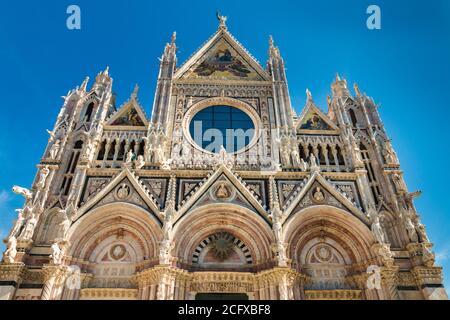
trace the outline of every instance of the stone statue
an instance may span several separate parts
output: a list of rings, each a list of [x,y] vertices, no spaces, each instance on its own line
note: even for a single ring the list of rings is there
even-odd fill
[[[127,164],[131,164],[133,160],[134,156],[133,150],[131,148],[127,153],[125,163]]]
[[[292,161],[293,166],[298,167],[301,165],[299,153],[296,147],[291,153]]]
[[[317,159],[314,154],[315,153],[311,153],[310,156],[310,170],[313,171],[318,171],[320,168],[318,164],[317,163]]]
[[[273,246],[273,250],[276,256],[278,262],[278,266],[284,267],[287,266],[287,262],[286,249],[283,243],[279,242],[278,242]]]
[[[172,240],[173,219],[175,212],[174,205],[175,207],[173,200],[169,200],[167,204],[167,208],[164,212],[164,216],[163,235],[163,239],[166,240]]]
[[[51,247],[52,251],[52,253],[50,256],[51,259],[52,257],[52,261],[54,265],[59,265],[63,262],[62,261],[64,255],[63,251],[60,247],[58,243],[59,242],[54,242]]]
[[[150,162],[151,160],[153,151],[152,150],[149,138],[148,137],[144,137],[143,140],[145,142],[144,151],[144,157],[146,161]]]
[[[307,161],[306,163],[302,157],[300,160],[300,166],[301,170],[305,172],[308,171],[308,166]]]
[[[364,165],[361,155],[361,151],[358,145],[355,140],[352,140],[352,145],[354,157],[355,164],[354,164],[356,167],[360,167]]]
[[[288,166],[292,165],[291,164],[289,152],[286,147],[283,147],[281,151],[281,157],[283,165]]]
[[[20,236],[21,239],[28,240],[32,239],[37,223],[37,218],[36,214],[32,213],[30,217],[28,218],[26,222],[25,227]]]
[[[141,155],[140,154],[137,158],[136,162],[135,163],[135,168],[138,170],[142,169],[144,167],[145,163],[144,157]]]
[[[186,161],[191,158],[191,147],[186,141],[183,145],[182,150],[182,156],[185,161]]]
[[[392,164],[397,165],[398,163],[398,158],[393,148],[390,140],[387,140],[384,146],[383,153],[384,158],[386,162],[386,164]]]
[[[12,189],[13,192],[19,195],[22,195],[25,199],[26,205],[32,204],[31,203],[32,197],[33,195],[30,190],[18,186],[14,186]]]
[[[171,251],[173,247],[173,245],[171,241],[169,240],[164,240],[160,243],[159,262],[159,263],[163,265],[167,265],[170,264],[171,260]]]
[[[164,147],[160,145],[156,148],[155,153],[155,163],[156,163],[160,164],[164,162],[165,158],[164,151]]]
[[[7,263],[11,264],[15,262],[15,260],[17,253],[17,239],[13,236],[7,240],[7,248],[5,252],[4,251],[3,260],[6,264]]]
[[[45,187],[46,181],[48,176],[50,172],[49,168],[47,167],[45,167],[40,170],[39,179],[38,183],[37,181],[36,187],[40,190],[44,189]]]
[[[18,216],[18,217],[10,233],[9,237],[15,237],[19,236],[21,230],[23,226],[26,219],[28,218],[27,213],[26,207],[23,209],[16,209],[15,211],[17,212]]]
[[[404,183],[400,175],[396,173],[395,173],[393,174],[392,175],[392,179],[397,191],[398,192],[402,192],[406,191],[406,188]]]
[[[419,237],[421,242],[428,243],[430,243],[430,241],[426,233],[425,226],[418,220],[420,219],[415,219],[414,223],[416,231]]]
[[[60,143],[61,143],[59,139],[57,139],[51,147],[49,153],[50,158],[54,160],[56,160],[58,156],[60,148]]]
[[[404,223],[408,234],[409,240],[414,243],[417,243],[418,241],[418,237],[415,226],[414,225],[411,220],[410,215],[407,211],[404,211],[403,216]]]
[[[175,143],[173,147],[172,156],[173,154],[173,159],[178,160],[180,157],[181,151],[181,147],[180,143]]]
[[[281,211],[278,203],[274,205],[274,206],[271,217],[272,217],[273,225],[273,229],[276,241],[281,242],[283,238],[282,222]]]
[[[57,239],[63,239],[65,240],[67,236],[67,233],[70,227],[72,222],[65,210],[59,210],[59,214],[61,218],[61,219],[58,225]]]
[[[422,257],[425,266],[429,268],[430,268],[434,267],[435,261],[435,256],[427,245],[422,245],[422,249],[423,259]]]
[[[385,244],[386,242],[385,235],[380,222],[378,213],[376,212],[375,208],[369,208],[369,216],[371,220],[371,230],[377,242],[381,244]]]
[[[225,27],[226,25],[227,19],[229,19],[225,16],[220,15],[220,14],[218,11],[216,15],[217,17],[217,18],[219,21],[221,27]]]
[[[89,159],[89,158],[92,153],[94,149],[94,142],[89,139],[86,144],[83,156],[83,159]]]

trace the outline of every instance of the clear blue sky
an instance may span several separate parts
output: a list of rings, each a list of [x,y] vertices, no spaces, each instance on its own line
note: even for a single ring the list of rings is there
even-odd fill
[[[264,66],[267,59],[268,37],[272,33],[286,62],[290,91],[294,107],[299,113],[305,101],[305,89],[310,88],[316,100],[324,110],[334,75],[337,71],[352,84],[356,82],[381,105],[380,112],[400,158],[410,190],[422,189],[425,193],[416,203],[436,247],[439,261],[450,273],[450,203],[447,192],[449,177],[446,161],[450,156],[448,139],[450,115],[448,97],[450,86],[450,0],[413,1],[401,0],[282,1],[238,1],[234,0],[170,1],[80,1],[47,0],[43,1],[9,1],[0,12],[0,86],[2,116],[0,120],[2,131],[0,138],[0,233],[3,238],[15,217],[14,209],[22,206],[22,200],[10,192],[12,184],[29,187],[48,137],[45,128],[51,128],[62,102],[61,96],[80,83],[88,74],[93,80],[98,71],[110,66],[119,105],[128,98],[136,82],[141,86],[140,100],[150,116],[158,68],[158,58],[174,30],[178,32],[179,64],[186,60],[217,28],[216,11],[228,16],[228,28]],[[366,8],[371,4],[378,4],[382,11],[382,31],[371,31],[366,28]],[[80,5],[82,13],[82,30],[70,32],[66,27],[66,9],[71,4]]]

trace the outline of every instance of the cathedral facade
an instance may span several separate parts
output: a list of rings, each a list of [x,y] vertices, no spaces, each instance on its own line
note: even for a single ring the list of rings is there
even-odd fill
[[[337,299],[371,300],[382,299],[446,299],[441,267],[435,265],[435,255],[413,201],[421,193],[408,191],[398,159],[378,113],[374,100],[361,92],[355,84],[352,94],[345,80],[337,76],[331,87],[327,113],[320,110],[308,89],[305,107],[299,116],[294,112],[291,104],[283,58],[270,37],[267,67],[263,67],[228,31],[225,17],[218,16],[220,24],[216,32],[183,64],[177,64],[176,33],[162,54],[151,119],[147,117],[138,100],[138,86],[121,107],[116,109],[109,69],[100,72],[91,87],[88,79],[67,95],[50,136],[33,183],[29,189],[15,186],[12,191],[24,197],[25,203],[5,242],[7,247],[0,265],[0,299],[76,300],[113,299],[145,300],[238,299],[274,300]]]

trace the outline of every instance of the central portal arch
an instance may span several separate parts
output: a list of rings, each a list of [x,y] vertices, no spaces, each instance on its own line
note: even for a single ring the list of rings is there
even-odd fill
[[[230,270],[253,271],[266,267],[272,263],[271,243],[273,243],[273,235],[269,224],[255,212],[234,204],[216,204],[212,205],[206,205],[189,212],[174,224],[175,243],[174,254],[178,259],[180,266],[185,269],[196,271]]]

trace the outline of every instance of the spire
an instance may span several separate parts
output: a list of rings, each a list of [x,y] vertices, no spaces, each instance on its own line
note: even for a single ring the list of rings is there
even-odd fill
[[[88,83],[90,79],[88,76],[87,76],[81,85],[80,90],[84,92],[86,92]]]
[[[219,27],[220,29],[224,29],[226,30],[227,28],[226,23],[228,18],[229,17],[220,15],[220,11],[219,13],[218,11],[216,15],[219,22]]]
[[[99,73],[96,78],[96,82],[103,82],[105,80],[109,80],[111,79],[109,75],[109,66],[107,66],[105,70]]]
[[[272,35],[270,35],[269,38],[269,56],[270,58],[275,57],[280,57],[280,52],[277,46],[276,46]]]
[[[269,47],[272,48],[274,47],[274,43],[273,36],[271,35],[269,35]]]
[[[333,97],[337,97],[335,96],[342,97],[349,97],[350,95],[350,93],[347,86],[347,82],[346,80],[341,78],[339,74],[337,72],[336,77],[334,82],[331,86],[333,94]]]
[[[361,92],[357,83],[354,83],[354,89],[357,97],[361,97],[362,96]]]
[[[136,84],[132,94],[131,97],[132,99],[136,99],[138,95],[139,90],[139,86],[140,85]]]
[[[177,35],[176,31],[174,31],[171,38],[171,44],[174,45],[175,45],[176,41]]]
[[[308,89],[306,89],[307,100],[307,104],[312,103],[313,103],[313,98],[310,90]]]

